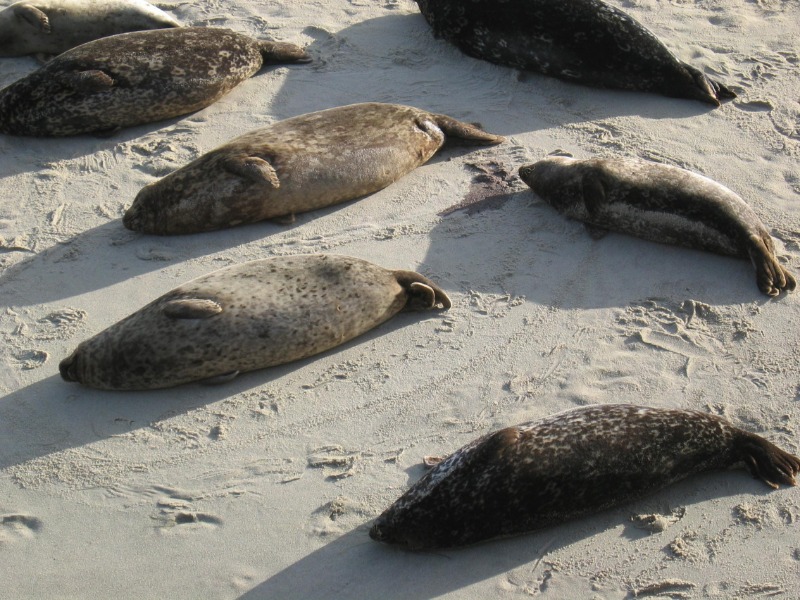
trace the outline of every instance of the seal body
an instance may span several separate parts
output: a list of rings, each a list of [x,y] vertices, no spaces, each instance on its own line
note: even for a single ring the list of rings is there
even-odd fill
[[[569,81],[592,86],[654,92],[668,96],[700,100],[718,106],[721,100],[733,98],[735,94],[720,83],[708,78],[699,70],[681,61],[666,48],[657,37],[626,13],[599,0],[417,0],[420,9],[436,35],[454,44],[468,55],[498,64],[541,73]]]
[[[219,270],[182,285],[81,344],[59,366],[62,378],[96,388],[112,390],[139,390],[161,388],[204,379],[234,376],[238,373],[294,361],[331,349],[373,328],[404,309],[423,310],[451,306],[448,297],[440,288],[421,275],[408,271],[391,271],[360,259],[344,256],[315,254],[255,261]]]
[[[304,62],[309,59],[301,48],[286,43],[258,41],[227,29],[181,27],[120,34],[92,41],[61,54],[36,71],[0,91],[0,132],[14,135],[62,136],[103,131],[160,120],[196,111],[211,104],[258,71],[266,61]]]
[[[369,534],[374,539],[420,549],[466,545],[496,537],[523,533],[562,522],[620,504],[696,473],[745,463],[753,473],[775,488],[780,483],[794,485],[794,477],[800,470],[800,460],[754,434],[742,430],[716,416],[689,410],[668,410],[629,405],[596,405],[569,411],[536,421],[507,428],[481,437],[447,457],[427,473],[376,520]]]
[[[677,167],[629,159],[600,159],[578,160],[561,156],[552,156],[533,164],[520,167],[520,176],[538,195],[564,215],[604,229],[632,234],[646,239],[750,259],[755,267],[758,286],[766,294],[773,296],[796,288],[796,279],[777,260],[773,241],[769,233],[753,210],[735,193],[711,179]]]
[[[205,231],[300,213],[350,200],[381,189],[427,161],[450,137],[476,144],[497,144],[504,138],[483,131],[472,125],[412,107],[392,104],[364,103],[315,112],[288,119],[243,135],[204,155],[166,177],[143,188],[123,218],[124,225],[130,229],[155,234],[178,234]]]
[[[180,23],[170,15],[144,0],[22,0],[0,11],[0,56],[7,57],[38,53],[56,55],[81,44],[100,38],[127,32],[165,28],[179,27]]]

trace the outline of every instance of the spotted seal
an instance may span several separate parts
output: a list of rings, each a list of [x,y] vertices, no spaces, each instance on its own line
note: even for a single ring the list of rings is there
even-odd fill
[[[180,23],[173,17],[144,0],[22,0],[0,11],[0,56],[7,57],[35,54],[56,55],[81,44],[100,38],[132,31],[179,27]]]
[[[63,378],[100,389],[117,390],[137,390],[163,388],[210,378],[230,378],[239,373],[294,361],[331,349],[379,325],[402,310],[427,310],[452,305],[445,292],[424,276],[410,271],[388,270],[363,260],[345,256],[316,254],[258,260],[225,268],[193,280],[165,294],[131,315],[79,345],[58,367]]]
[[[552,156],[519,169],[520,177],[545,201],[566,216],[600,228],[632,234],[646,239],[750,259],[755,268],[758,287],[764,293],[771,296],[796,289],[796,281],[792,274],[777,261],[773,239],[754,211],[735,193],[713,180],[681,168],[631,159],[598,159],[578,160],[562,156]]]
[[[691,410],[669,410],[622,404],[583,407],[488,434],[462,447],[430,470],[375,521],[369,534],[373,539],[419,549],[462,546],[497,537],[528,532],[616,506],[697,473],[744,463],[754,475],[776,489],[779,484],[795,485],[794,476],[800,472],[800,459],[782,450],[760,436],[738,428],[719,417]]]
[[[212,230],[300,213],[347,201],[382,189],[428,160],[450,138],[473,144],[497,144],[505,139],[449,117],[402,105],[375,103],[362,103],[315,112],[284,120],[241,136],[202,156],[164,178],[148,185],[141,190],[124,216],[123,223],[128,229],[155,234],[182,234]]]
[[[466,54],[498,64],[534,71],[565,80],[592,86],[654,92],[668,96],[694,99],[718,106],[721,100],[735,98],[735,94],[722,84],[706,76],[696,68],[681,61],[652,33],[626,13],[600,0],[474,0],[415,0],[437,37],[441,37],[457,46]]]
[[[211,104],[270,62],[305,62],[310,59],[300,47],[291,44],[255,40],[245,35],[221,28],[181,27],[120,34],[92,41],[61,54],[36,71],[0,91],[0,132],[14,135],[63,136],[103,131],[161,120],[195,111]]]

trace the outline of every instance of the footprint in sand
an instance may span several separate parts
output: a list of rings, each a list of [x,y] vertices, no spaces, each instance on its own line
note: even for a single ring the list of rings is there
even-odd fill
[[[19,514],[5,514],[0,516],[0,548],[3,544],[22,539],[31,539],[42,530],[42,521],[35,517],[29,515]]]

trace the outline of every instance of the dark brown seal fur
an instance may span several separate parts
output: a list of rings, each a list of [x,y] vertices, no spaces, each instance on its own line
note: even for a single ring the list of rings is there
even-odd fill
[[[777,259],[773,240],[763,223],[742,198],[724,186],[706,177],[678,167],[630,159],[596,159],[578,160],[561,156],[552,156],[519,169],[520,176],[538,195],[564,215],[599,228],[631,234],[646,239],[750,259],[755,268],[758,287],[764,293],[771,296],[796,289],[796,279]]]
[[[369,534],[373,539],[420,549],[462,546],[493,538],[523,533],[559,523],[624,503],[696,473],[743,463],[756,476],[774,488],[781,484],[793,485],[800,468],[800,460],[761,437],[738,428],[720,417],[690,410],[669,410],[630,405],[596,405],[568,411],[537,421],[503,429],[471,442],[436,465],[376,520]]]
[[[380,190],[427,161],[448,139],[480,145],[501,143],[503,138],[449,117],[408,106],[379,103],[362,103],[300,115],[242,135],[198,158],[182,168],[142,189],[124,216],[123,223],[129,229],[160,235],[195,233],[292,215],[347,201]]]
[[[0,132],[14,135],[63,136],[113,130],[117,128],[157,121],[199,110],[211,104],[258,71],[265,62],[304,62],[309,58],[301,48],[287,43],[259,41],[227,29],[188,27],[126,33],[89,42],[63,53],[33,73],[0,90]]]
[[[112,390],[137,390],[161,388],[212,378],[231,378],[238,373],[294,361],[331,349],[377,326],[402,310],[427,310],[450,307],[450,301],[445,292],[424,276],[411,271],[389,270],[363,260],[346,256],[315,254],[259,260],[225,268],[193,280],[167,293],[126,318],[82,343],[58,367],[63,378],[97,388]]]
[[[435,34],[456,45],[468,55],[495,63],[538,72],[568,81],[592,86],[654,92],[668,96],[694,99],[718,106],[721,100],[735,98],[735,94],[720,83],[706,76],[696,68],[681,61],[652,33],[626,13],[600,0],[417,0],[419,8],[432,27]]]

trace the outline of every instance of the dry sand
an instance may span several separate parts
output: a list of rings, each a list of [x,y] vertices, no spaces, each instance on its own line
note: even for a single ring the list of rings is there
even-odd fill
[[[421,457],[448,453],[487,431],[588,403],[629,402],[718,413],[797,454],[800,428],[800,293],[772,300],[760,295],[750,263],[611,234],[597,240],[553,211],[516,179],[516,168],[559,148],[577,155],[642,157],[690,168],[727,185],[750,203],[775,236],[780,255],[800,273],[800,4],[791,0],[623,0],[614,2],[652,29],[679,56],[736,88],[740,98],[716,110],[697,102],[636,93],[589,89],[471,59],[434,37],[410,0],[205,0],[173,3],[167,9],[186,24],[222,26],[308,45],[314,64],[266,69],[211,107],[185,118],[128,129],[110,138],[28,139],[0,136],[0,336],[0,572],[3,598],[476,598],[621,598],[639,596],[679,598],[800,597],[800,489],[773,491],[741,470],[699,476],[629,505],[545,531],[457,551],[413,555],[369,540],[368,523],[422,474]],[[316,358],[240,377],[225,386],[190,385],[153,393],[105,393],[61,381],[57,363],[82,341],[180,283],[223,266],[253,259],[310,252],[342,253],[425,273],[447,289],[455,304],[449,312],[401,315],[352,343]],[[447,150],[391,187],[357,202],[300,216],[294,225],[259,224],[189,237],[157,238],[127,232],[119,219],[139,188],[236,135],[277,120],[323,108],[370,100],[410,104],[475,122],[510,139],[498,148]],[[1,60],[0,85],[6,85],[38,67],[33,58]]]

